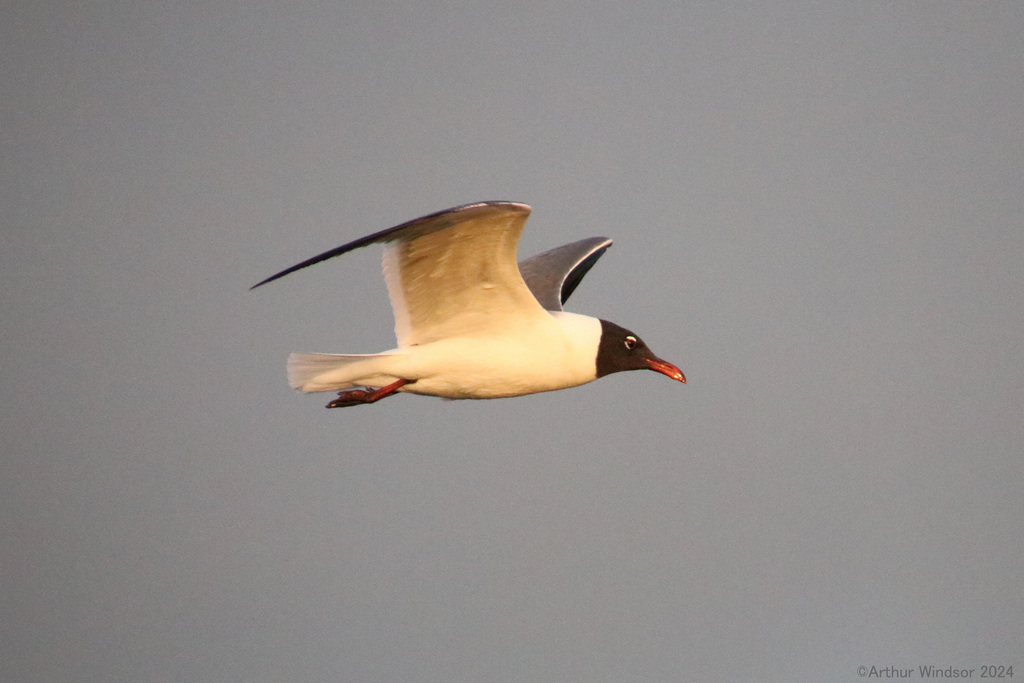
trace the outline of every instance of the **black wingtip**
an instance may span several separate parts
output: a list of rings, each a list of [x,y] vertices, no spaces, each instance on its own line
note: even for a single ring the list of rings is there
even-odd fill
[[[284,271],[286,272],[279,273],[265,279],[258,283],[251,286],[247,291],[251,291],[274,280],[279,278],[291,271]]]
[[[248,291],[251,291],[278,278],[283,276],[279,274],[270,277],[248,288]]]
[[[605,242],[580,261],[566,276],[561,288],[560,297],[562,304],[566,302],[585,276],[594,265],[608,249],[613,242],[609,239],[605,238]]]

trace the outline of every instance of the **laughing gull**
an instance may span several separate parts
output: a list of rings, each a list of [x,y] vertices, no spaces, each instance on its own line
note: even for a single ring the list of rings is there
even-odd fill
[[[655,356],[637,335],[611,322],[563,311],[562,306],[590,268],[612,243],[605,237],[590,238],[559,247],[517,263],[517,245],[531,208],[524,204],[495,201],[469,204],[434,213],[342,245],[284,270],[253,286],[252,290],[295,271],[370,244],[384,243],[383,270],[395,319],[397,348],[377,354],[292,353],[286,363],[291,387],[307,392],[339,391],[327,408],[373,403],[396,392],[408,392],[457,400],[511,397],[578,386],[617,371],[651,369],[685,384],[685,376],[676,366]]]

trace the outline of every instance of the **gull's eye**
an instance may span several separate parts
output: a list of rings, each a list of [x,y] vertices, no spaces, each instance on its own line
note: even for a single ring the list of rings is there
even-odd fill
[[[633,350],[637,345],[637,341],[636,337],[630,335],[626,337],[624,343],[625,347],[629,350]]]

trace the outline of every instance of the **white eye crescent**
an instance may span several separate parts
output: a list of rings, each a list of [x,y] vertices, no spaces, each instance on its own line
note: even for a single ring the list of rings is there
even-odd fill
[[[636,347],[637,343],[636,337],[630,335],[626,337],[624,342],[625,346],[628,350],[632,350]]]

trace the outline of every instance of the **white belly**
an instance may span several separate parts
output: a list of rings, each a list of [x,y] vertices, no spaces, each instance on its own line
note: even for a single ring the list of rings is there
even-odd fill
[[[551,317],[551,324],[534,326],[529,330],[517,329],[515,337],[457,338],[443,340],[419,346],[403,348],[398,354],[388,357],[386,374],[405,379],[416,379],[415,383],[402,387],[401,391],[452,398],[500,398],[561,389],[586,383],[596,378],[596,351],[600,336],[600,322],[593,318],[558,312]]]

